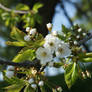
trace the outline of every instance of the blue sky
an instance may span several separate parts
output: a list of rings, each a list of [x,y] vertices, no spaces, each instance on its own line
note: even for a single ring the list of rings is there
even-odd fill
[[[66,27],[70,27],[69,21],[67,19],[64,14],[62,9],[61,9],[60,4],[57,5],[55,11],[57,12],[55,14],[53,19],[53,29],[52,29],[54,31],[54,30],[57,30],[58,31],[61,30],[61,25],[64,24]],[[69,17],[71,17],[71,18],[74,17],[75,14],[76,12],[76,10],[74,6],[71,6],[69,3],[65,3],[65,9],[66,9],[66,11],[68,12]],[[74,0],[73,0],[74,1]],[[75,1],[76,1],[76,0]]]

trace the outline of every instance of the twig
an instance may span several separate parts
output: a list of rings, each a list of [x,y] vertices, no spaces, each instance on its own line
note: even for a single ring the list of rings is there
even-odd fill
[[[79,45],[81,45],[86,42],[92,38],[92,32],[90,35],[83,39],[84,40],[79,41]]]
[[[31,62],[32,61],[27,61],[19,63],[12,62],[4,59],[2,58],[0,58],[0,64],[3,65],[10,65],[19,67],[23,67],[27,68],[32,67],[36,67],[36,69],[39,65],[39,61],[35,60]]]
[[[14,13],[23,14],[28,14],[29,12],[34,13],[32,10],[30,11],[16,10],[12,10],[12,9],[6,7],[0,3],[0,8],[8,12],[12,12],[13,11]]]
[[[73,23],[68,14],[66,10],[64,4],[64,0],[63,2],[62,0],[61,5],[62,10],[63,8],[64,14],[69,22],[72,27],[73,25]]]
[[[24,68],[33,67],[37,68],[41,65],[40,64],[38,60],[35,60],[31,62],[32,61],[27,61],[19,63],[12,62],[4,59],[2,58],[0,58],[0,64],[3,65],[10,65],[20,67],[26,67]],[[86,42],[92,38],[92,34],[89,35],[89,36],[79,42],[79,45],[81,45]],[[43,71],[43,69],[47,66],[45,66],[39,71]]]

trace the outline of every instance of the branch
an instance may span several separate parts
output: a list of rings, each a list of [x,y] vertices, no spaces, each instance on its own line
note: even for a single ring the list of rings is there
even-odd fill
[[[62,0],[61,5],[62,10],[63,8],[64,14],[72,27],[73,25],[73,23],[66,10],[64,4],[64,0],[63,2]]]
[[[83,39],[84,40],[79,41],[79,45],[81,45],[86,42],[92,38],[92,32],[90,35]]]
[[[38,60],[37,59],[31,62],[32,61],[27,61],[19,63],[12,62],[4,59],[2,58],[0,58],[0,64],[3,65],[10,65],[19,67],[23,67],[27,68],[32,67],[39,68],[40,66],[40,64]],[[92,38],[92,32],[89,36],[80,41],[79,40],[79,45],[81,45],[86,42]],[[45,68],[44,66],[43,69],[41,71]]]
[[[32,67],[38,68],[38,67],[40,64],[38,60],[35,60],[31,62],[32,61],[27,61],[19,63],[12,62],[4,59],[2,58],[0,58],[0,64],[3,65],[10,65],[19,67],[23,67],[27,68]]]
[[[31,11],[25,11],[17,10],[13,10],[11,9],[6,7],[0,3],[0,8],[8,12],[12,12],[13,11],[14,13],[23,14],[28,14],[29,12],[34,13],[31,9]]]

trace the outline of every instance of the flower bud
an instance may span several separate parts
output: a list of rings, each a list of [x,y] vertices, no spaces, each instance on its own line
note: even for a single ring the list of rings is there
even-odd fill
[[[11,66],[7,66],[7,70],[9,71],[13,71],[15,68],[16,67],[9,65]]]
[[[83,33],[83,36],[86,36],[86,33]]]
[[[77,35],[76,38],[79,39],[80,37],[80,35]]]
[[[6,75],[9,79],[10,78],[14,76],[14,71],[6,71]]]
[[[86,70],[86,73],[87,77],[91,78],[91,76],[90,72]]]
[[[43,81],[39,81],[38,85],[41,86],[45,85],[44,84],[44,82]]]
[[[31,87],[34,89],[38,88],[37,87],[37,85],[35,84],[31,84]]]
[[[47,24],[46,25],[47,28],[50,32],[52,29],[52,25],[53,24],[49,23]]]
[[[83,79],[86,79],[86,76],[84,72],[82,72],[82,75]]]
[[[37,31],[36,28],[32,28],[34,29],[31,29],[29,34],[34,36],[35,35]]]
[[[57,91],[62,92],[62,88],[60,86],[59,88],[58,86]]]
[[[25,35],[24,38],[25,41],[30,41],[31,39],[30,40],[30,35]]]
[[[27,81],[31,84],[35,81],[33,80],[35,79],[31,78]]]
[[[79,34],[82,30],[80,27],[78,30]]]
[[[78,44],[77,41],[74,41],[74,45],[77,45]]]
[[[30,27],[27,27],[26,30],[26,32],[29,32],[30,31]]]

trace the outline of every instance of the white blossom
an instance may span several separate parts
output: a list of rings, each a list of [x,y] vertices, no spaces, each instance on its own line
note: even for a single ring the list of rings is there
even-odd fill
[[[51,50],[52,53],[54,53],[54,52],[56,48],[56,47],[61,40],[59,40],[59,38],[54,36],[50,34],[45,37],[45,42],[43,46],[46,48],[49,48],[47,49]]]
[[[52,35],[55,36],[59,35],[58,34],[58,32],[56,31],[52,31]]]
[[[63,91],[61,87],[59,87],[56,89],[60,92],[62,92]]]
[[[37,85],[35,84],[31,84],[31,87],[34,89],[38,88],[37,87]]]
[[[74,41],[74,45],[77,45],[79,43],[76,41]]]
[[[49,23],[47,24],[46,25],[47,29],[50,30],[52,29],[52,25],[53,24]]]
[[[34,35],[33,36],[35,35],[37,31],[36,28],[34,28],[30,30],[30,35]]]
[[[44,84],[44,81],[39,81],[38,85],[41,86],[45,85]]]
[[[77,35],[76,38],[80,38],[80,35]]]
[[[45,41],[51,38],[55,38],[52,34],[48,34],[47,36],[46,34]]]
[[[15,68],[15,67],[10,65],[8,66],[7,67],[8,72],[9,71],[13,71]]]
[[[57,46],[56,51],[57,52],[55,52],[57,57],[59,57],[60,58],[69,56],[71,54],[71,50],[69,49],[69,45],[65,43],[61,43]]]
[[[30,35],[25,35],[24,38],[25,41],[30,41],[31,39],[30,40]]]
[[[9,79],[10,78],[14,76],[14,71],[6,71],[6,75]]]
[[[51,51],[46,48],[39,47],[36,52],[36,56],[38,60],[39,59],[41,64],[45,65],[46,63],[51,61],[53,59]]]
[[[30,31],[30,27],[27,27],[26,30],[26,32],[29,32]]]
[[[82,30],[80,27],[78,30],[79,34]]]
[[[86,33],[83,33],[83,36],[86,36]]]
[[[35,81],[33,80],[35,79],[31,78],[27,81],[31,84]]]

